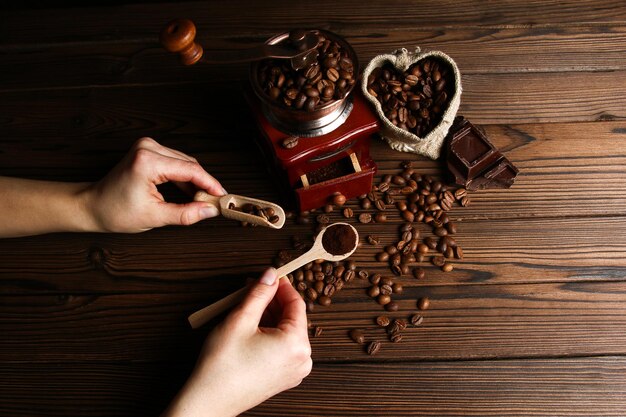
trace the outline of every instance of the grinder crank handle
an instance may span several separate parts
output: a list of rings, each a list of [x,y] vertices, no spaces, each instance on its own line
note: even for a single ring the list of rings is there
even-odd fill
[[[291,58],[292,67],[297,70],[304,68],[312,63],[318,56],[316,49],[319,41],[317,35],[301,30],[295,30],[290,33],[291,44],[287,45],[265,43],[252,48],[237,50],[229,50],[213,51],[205,56],[202,46],[195,41],[196,33],[196,26],[190,19],[175,19],[167,24],[160,34],[160,42],[165,49],[171,52],[179,54],[183,65],[192,65],[201,60],[208,63],[226,63],[247,62],[259,60],[266,58],[279,58],[284,59]]]

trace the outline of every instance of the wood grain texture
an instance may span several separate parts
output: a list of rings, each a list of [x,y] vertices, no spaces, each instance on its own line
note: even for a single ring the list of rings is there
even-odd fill
[[[0,14],[0,174],[66,181],[96,180],[109,171],[137,138],[149,134],[166,145],[193,155],[232,192],[280,202],[280,196],[257,150],[241,87],[247,76],[247,65],[182,67],[157,45],[157,33],[170,18],[189,16],[197,22],[206,51],[245,48],[292,27],[321,27],[340,33],[354,45],[363,64],[378,53],[415,45],[444,51],[457,60],[463,74],[462,114],[483,127],[489,137],[521,171],[512,189],[473,192],[470,207],[455,207],[450,214],[459,222],[458,239],[466,255],[449,274],[426,264],[426,279],[400,278],[405,292],[395,296],[401,310],[390,315],[366,295],[367,282],[356,279],[335,295],[331,307],[317,307],[309,316],[312,324],[323,328],[322,336],[311,338],[315,367],[303,384],[244,414],[251,416],[432,416],[626,416],[626,98],[626,4],[622,1],[456,1],[316,2],[314,14],[308,2],[221,1],[94,8],[56,11],[26,10]],[[185,321],[188,314],[236,289],[269,265],[280,249],[291,248],[291,236],[311,237],[314,225],[295,225],[292,219],[284,230],[244,229],[225,219],[214,219],[186,228],[168,227],[137,235],[59,234],[0,241],[0,414],[15,416],[117,416],[158,414],[183,383],[211,326],[193,332]],[[391,343],[373,319],[381,313],[404,319],[417,311],[416,299],[426,296],[432,301],[421,326],[406,328],[402,343]],[[440,163],[393,151],[378,140],[371,147],[381,175],[397,172],[400,160],[411,159],[419,172],[442,176]],[[400,220],[394,211],[388,223],[358,226],[362,236],[379,233],[384,245],[395,241]],[[373,260],[380,248],[363,244],[353,257],[362,269],[391,275],[387,267]],[[369,356],[346,335],[355,326],[364,329],[367,339],[383,341],[379,355]],[[172,186],[162,188],[168,199],[183,202],[186,197]]]
[[[41,11],[9,11],[0,16],[0,38],[5,45],[32,43],[115,41],[127,39],[154,39],[161,28],[174,16],[192,17],[205,34],[218,38],[227,35],[234,38],[253,37],[260,40],[295,27],[320,27],[338,32],[386,32],[406,28],[479,27],[571,25],[575,26],[617,24],[626,23],[626,8],[620,0],[611,0],[600,3],[592,0],[575,1],[533,0],[519,3],[502,0],[486,3],[479,0],[406,2],[398,0],[368,3],[365,7],[362,2],[352,0],[339,3],[329,0],[317,2],[314,14],[308,2],[276,1],[254,8],[247,0],[227,1],[222,0],[205,3],[193,3],[150,5],[131,5],[106,8],[90,8],[76,9],[73,13],[51,10],[46,13],[46,19],[41,20]]]
[[[386,416],[390,415],[413,416],[526,416],[530,415],[598,417],[621,416],[626,412],[626,360],[622,357],[582,358],[453,362],[416,362],[377,364],[315,364],[311,375],[298,387],[278,395],[243,415],[248,416]],[[34,415],[65,416],[157,415],[181,384],[190,366],[177,363],[100,363],[74,361],[57,364],[0,364],[0,414],[18,417],[30,417]],[[27,387],[29,392],[19,391],[17,387]]]
[[[309,316],[312,323],[325,329],[320,337],[311,338],[314,360],[323,362],[350,361],[422,360],[551,357],[614,354],[626,356],[626,282],[593,282],[537,284],[442,286],[411,286],[413,280],[406,279],[404,292],[395,298],[401,309],[396,313],[387,313],[366,295],[364,288],[349,287],[336,294],[330,307],[318,307]],[[150,362],[176,357],[195,357],[207,329],[192,331],[186,321],[187,315],[217,299],[224,294],[197,291],[192,293],[164,294],[60,295],[22,295],[0,296],[0,331],[4,335],[0,345],[2,361],[18,362],[24,361],[37,362],[82,360]],[[384,330],[375,324],[375,318],[382,314],[404,319],[417,312],[416,300],[424,295],[431,299],[431,308],[423,313],[425,320],[421,326],[406,328],[402,343],[389,343]],[[384,344],[379,354],[373,357],[367,356],[363,346],[352,343],[347,334],[351,328],[363,328],[368,340],[380,340]]]
[[[344,34],[348,42],[354,47],[362,67],[378,54],[391,52],[401,47],[411,50],[418,46],[425,50],[441,50],[453,57],[463,74],[534,72],[609,71],[626,70],[626,26],[559,27],[551,28],[533,26],[520,28],[445,28],[425,31],[422,27],[367,34],[348,32]],[[200,64],[189,67],[182,66],[176,56],[169,54],[154,42],[134,42],[95,44],[88,43],[40,46],[36,45],[19,48],[3,47],[0,43],[0,54],[6,53],[0,64],[0,91],[15,91],[86,86],[99,86],[206,82],[212,78],[224,82],[238,82],[248,77],[248,64],[212,65]],[[200,32],[197,38],[200,43],[211,47],[207,54],[215,50],[234,50],[252,47],[263,40],[254,39],[210,38]]]

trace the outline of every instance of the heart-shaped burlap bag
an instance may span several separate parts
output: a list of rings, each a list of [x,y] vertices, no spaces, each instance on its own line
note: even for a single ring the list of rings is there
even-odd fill
[[[423,155],[433,159],[439,158],[444,139],[452,125],[460,104],[460,98],[462,90],[460,73],[456,64],[450,57],[439,51],[432,51],[421,53],[419,47],[414,54],[403,48],[390,54],[379,55],[372,59],[364,70],[361,87],[364,95],[375,107],[382,124],[380,133],[393,149],[404,152],[411,152]],[[389,79],[390,68],[396,71]]]

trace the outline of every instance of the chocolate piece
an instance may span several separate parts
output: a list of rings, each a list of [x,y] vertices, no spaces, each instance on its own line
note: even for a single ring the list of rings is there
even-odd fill
[[[501,152],[494,147],[483,132],[463,117],[457,117],[446,139],[446,161],[448,170],[453,180],[456,184],[472,190],[491,188],[509,188],[513,183],[515,178],[519,171]]]

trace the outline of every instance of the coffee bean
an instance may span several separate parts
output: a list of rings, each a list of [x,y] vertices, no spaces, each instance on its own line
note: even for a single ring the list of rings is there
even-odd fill
[[[367,213],[361,213],[358,218],[359,222],[362,223],[369,223],[372,221],[372,217],[371,214]]]
[[[381,280],[381,275],[377,273],[376,273],[369,276],[369,282],[374,285],[379,285],[379,284]]]
[[[375,207],[376,205],[377,210],[383,211],[387,209],[386,208],[384,201],[380,200],[376,200],[375,203]]]
[[[385,295],[391,295],[393,291],[391,286],[389,285],[381,285],[380,288],[380,294]]]
[[[470,204],[470,200],[468,196],[465,196],[461,198],[460,202],[461,206],[465,207],[469,205]]]
[[[454,256],[454,249],[451,247],[447,247],[444,252],[445,259],[446,258],[453,258]]]
[[[361,208],[366,209],[366,210],[371,208],[371,202],[368,198],[364,198],[366,199],[361,200]]]
[[[436,266],[440,267],[444,265],[445,263],[445,258],[442,256],[434,256],[432,259],[432,263]]]
[[[312,288],[308,288],[309,289],[306,289],[305,293],[306,299],[307,297],[310,301],[314,301],[317,299],[318,295],[316,290]]]
[[[403,337],[401,333],[394,333],[390,335],[390,341],[394,343],[398,343],[402,340],[402,336]]]
[[[323,333],[323,329],[321,327],[317,326],[314,329],[314,337],[319,337]]]
[[[360,344],[364,344],[365,342],[365,336],[362,330],[358,329],[352,329],[349,333],[350,338],[356,343]]]
[[[401,276],[403,272],[402,267],[401,268],[399,264],[395,264],[391,266],[391,269],[394,274],[398,276]]]
[[[331,284],[328,284],[324,286],[323,291],[323,296],[329,297],[329,298],[333,296],[336,291],[336,289],[335,285]]]
[[[391,302],[391,298],[390,295],[383,294],[379,294],[376,299],[378,304],[382,305],[386,305]]]
[[[429,251],[429,246],[425,244],[422,243],[417,245],[417,250],[419,253],[424,255],[428,253]]]
[[[316,219],[319,224],[329,224],[330,222],[330,218],[328,215],[324,214],[321,214],[317,216]]]
[[[394,312],[398,310],[399,308],[399,306],[396,302],[392,301],[388,302],[390,303],[385,304],[385,310],[389,311],[390,312]]]
[[[367,240],[370,245],[376,245],[380,242],[380,238],[376,235],[368,235],[367,238]]]
[[[392,292],[395,294],[399,294],[403,292],[403,286],[399,283],[394,283],[392,286]]]
[[[382,182],[379,186],[379,188],[378,188],[380,192],[385,192],[389,190],[390,186],[388,182]]]
[[[299,141],[298,137],[292,136],[286,138],[282,140],[281,145],[283,148],[287,149],[291,149],[297,146]]]
[[[393,175],[392,180],[393,184],[403,186],[406,184],[406,180],[402,177],[398,175],[394,176]]]
[[[463,251],[461,247],[460,246],[456,246],[458,247],[454,248],[455,253],[454,254],[457,259],[463,259]]]
[[[377,255],[376,259],[380,262],[387,262],[389,259],[389,254],[386,252],[379,252]]]
[[[437,236],[445,236],[449,233],[448,232],[445,228],[441,227],[437,227],[436,229],[435,227],[434,234]]]
[[[353,260],[349,260],[346,262],[346,266],[347,270],[354,271],[356,270],[357,266],[355,261]]]
[[[361,279],[368,279],[369,275],[368,271],[364,270],[359,270],[359,273],[358,271],[357,276]]]
[[[445,263],[441,268],[443,272],[450,272],[454,269],[452,264],[448,263]]]
[[[379,326],[384,327],[385,327],[389,326],[390,322],[390,319],[386,316],[379,316],[376,318],[376,322]]]
[[[349,208],[344,208],[342,213],[345,218],[351,218],[355,215],[354,214],[352,209],[348,207]]]
[[[448,222],[446,226],[449,233],[452,234],[456,234],[457,232],[457,227],[455,223],[451,222]]]
[[[436,238],[432,237],[429,236],[424,239],[424,243],[428,248],[432,249],[436,249],[437,245],[438,242]]]
[[[412,325],[416,326],[420,325],[423,321],[423,316],[422,316],[418,314],[415,314],[411,316],[410,321]]]
[[[413,213],[410,211],[406,210],[402,212],[402,217],[405,221],[409,222],[413,222],[415,217]]]
[[[407,203],[403,201],[400,201],[396,203],[396,206],[399,211],[403,211],[407,210]]]
[[[380,292],[380,287],[376,286],[378,285],[374,285],[370,287],[369,286],[367,293],[371,298],[375,298],[379,296]]]
[[[467,190],[464,188],[460,188],[455,191],[454,195],[457,200],[461,200],[463,197],[467,196]]]
[[[422,297],[424,298],[420,298],[417,303],[417,306],[419,310],[427,310],[429,307],[430,302],[428,298],[426,297]]]
[[[337,278],[341,278],[343,275],[346,269],[344,265],[337,265],[333,270],[333,275]]]
[[[346,201],[346,197],[342,194],[340,193],[338,193],[334,195],[332,200],[334,205],[338,206],[342,206],[344,205]]]
[[[329,306],[331,303],[331,298],[325,295],[321,295],[323,296],[319,296],[317,300],[318,304],[322,305],[323,306]]]
[[[378,341],[373,341],[369,343],[367,347],[367,352],[369,355],[373,355],[377,354],[380,350],[381,347],[381,343]]]
[[[413,274],[416,279],[424,279],[425,275],[425,270],[422,268],[416,268],[413,270]]]
[[[345,272],[344,276],[344,280],[347,284],[348,283],[353,280],[356,275],[356,272],[353,270],[349,270]]]

